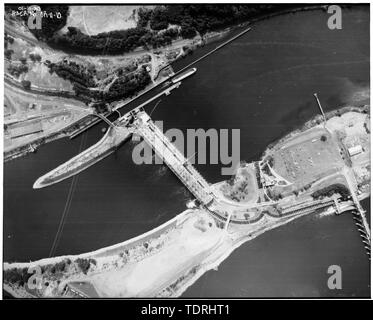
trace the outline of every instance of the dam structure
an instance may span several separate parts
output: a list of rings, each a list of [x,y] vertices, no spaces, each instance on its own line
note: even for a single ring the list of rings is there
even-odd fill
[[[214,202],[214,195],[209,184],[176,147],[171,142],[155,124],[147,113],[143,110],[134,113],[135,120],[133,124],[136,130],[153,149],[155,152],[183,183],[202,205],[208,206]]]

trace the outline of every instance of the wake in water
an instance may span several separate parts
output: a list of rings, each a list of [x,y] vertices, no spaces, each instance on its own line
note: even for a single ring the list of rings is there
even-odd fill
[[[315,216],[317,220],[318,219],[319,219],[335,215],[335,214],[334,210],[333,210],[327,209],[329,210],[323,211],[319,213]]]

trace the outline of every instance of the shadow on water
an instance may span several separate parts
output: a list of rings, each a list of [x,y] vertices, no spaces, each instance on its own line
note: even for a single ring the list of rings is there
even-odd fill
[[[369,9],[350,9],[343,12],[343,30],[330,31],[326,24],[327,14],[321,11],[307,12],[281,16],[256,23],[249,33],[197,64],[197,73],[184,81],[180,87],[164,98],[152,115],[155,120],[164,120],[164,129],[179,128],[185,132],[188,128],[240,129],[241,158],[248,161],[257,160],[268,144],[302,124],[318,112],[312,93],[317,92],[325,109],[330,110],[351,101],[351,96],[357,89],[369,87]],[[185,296],[368,296],[369,266],[358,233],[349,214],[318,218],[309,216],[267,233],[235,250],[229,258],[221,264],[218,272],[210,271],[185,292]],[[130,157],[134,143],[127,143],[110,156],[77,176],[76,186],[55,253],[57,255],[82,253],[120,242],[152,229],[184,210],[189,196],[173,174],[159,165],[135,165]],[[78,153],[81,137],[73,140],[63,139],[41,147],[38,153],[4,164],[4,261],[30,261],[48,256],[63,213],[72,178],[45,189],[33,190],[32,185],[37,178]],[[338,263],[343,269],[344,289],[340,292],[331,292],[326,288],[327,266]],[[197,169],[212,183],[227,178],[221,175],[220,165],[197,165]],[[94,144],[103,134],[101,124],[88,131],[85,147]],[[193,56],[174,64],[176,71],[199,55],[216,46],[215,42],[199,51]]]

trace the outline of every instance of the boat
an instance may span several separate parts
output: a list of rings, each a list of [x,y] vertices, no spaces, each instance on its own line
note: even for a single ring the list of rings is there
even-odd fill
[[[181,81],[182,80],[190,76],[196,72],[198,70],[195,68],[191,68],[177,76],[171,80],[174,84]]]

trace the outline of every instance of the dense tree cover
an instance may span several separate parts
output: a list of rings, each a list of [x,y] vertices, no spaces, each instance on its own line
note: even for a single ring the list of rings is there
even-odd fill
[[[88,69],[85,67],[72,61],[63,61],[58,63],[47,63],[51,73],[55,72],[60,77],[71,82],[76,95],[84,99],[88,102],[93,101],[99,102],[100,101],[113,101],[118,99],[131,97],[139,91],[144,89],[149,84],[151,80],[150,76],[144,66],[138,71],[129,73],[118,72],[118,77],[110,87],[108,91],[104,91],[96,90],[97,85],[95,79],[95,69]],[[106,111],[106,109],[102,103],[95,103],[96,111],[101,112]]]
[[[344,201],[345,200],[350,196],[350,193],[346,186],[342,184],[334,184],[316,191],[310,195],[315,199],[326,197],[330,197],[334,195],[333,194],[339,193]]]
[[[24,64],[20,64],[16,65],[15,64],[11,64],[8,66],[8,70],[9,74],[18,78],[22,73],[24,73],[28,72],[28,66]]]
[[[151,47],[156,48],[170,44],[175,39],[179,36],[178,30],[173,29],[167,30],[164,32],[159,33],[143,28],[133,28],[122,30],[101,33],[93,36],[89,36],[83,33],[79,29],[72,27],[68,27],[68,32],[64,34],[56,34],[47,41],[51,46],[73,52],[83,54],[118,54],[132,51],[140,46],[147,48]]]
[[[47,40],[52,36],[59,30],[65,26],[67,20],[69,8],[65,5],[40,5],[42,12],[46,12],[48,16],[42,18],[42,27],[40,30],[36,29],[32,31],[36,37],[40,39]],[[56,15],[61,14],[60,18]]]
[[[5,49],[4,52],[5,57],[9,60],[10,60],[12,55],[14,52],[12,49]]]
[[[113,54],[127,52],[131,51],[140,46],[146,43],[144,37],[148,31],[142,28],[133,28],[125,30],[116,31],[101,33],[97,35],[91,36],[84,34],[78,29],[70,26],[67,33],[62,35],[56,34],[48,41],[52,46],[56,46],[60,48],[64,48],[78,53],[87,54]]]
[[[107,92],[105,92],[103,98],[106,100],[115,100],[119,98],[126,98],[133,97],[137,92],[142,90],[150,83],[151,79],[149,74],[143,66],[140,71],[141,72],[132,73],[128,75],[124,75],[120,77],[118,77]]]
[[[54,267],[56,272],[64,272],[66,270],[67,266],[71,264],[71,260],[70,259],[66,259],[61,261],[57,263],[56,263]]]
[[[151,48],[156,48],[168,45],[178,37],[187,38],[192,38],[199,33],[201,34],[241,22],[259,15],[273,12],[279,9],[283,10],[285,6],[243,4],[239,5],[226,4],[222,5],[207,5],[203,4],[191,5],[170,5],[158,6],[153,9],[143,8],[138,11],[139,18],[137,27],[124,30],[105,32],[91,36],[84,34],[76,27],[69,27],[66,33],[57,32],[66,25],[68,13],[68,6],[62,5],[40,5],[42,12],[49,16],[42,19],[42,30],[30,30],[39,39],[45,41],[52,47],[73,53],[86,54],[119,54],[132,51],[138,47]],[[99,102],[131,97],[137,92],[143,89],[151,80],[149,74],[143,69],[130,75],[119,74],[119,78],[113,83],[108,91],[90,90],[95,86],[94,73],[83,68],[76,64],[63,62],[56,64],[49,63],[50,70],[63,78],[72,82],[75,94],[88,102]],[[6,12],[17,10],[17,6],[6,6]],[[30,56],[31,61],[40,61],[39,56]],[[6,51],[7,57],[11,56],[12,51]],[[27,22],[28,16],[19,17]],[[103,110],[102,105],[98,104],[98,110]],[[178,27],[169,27],[174,24]]]
[[[172,40],[180,36],[184,38],[193,38],[198,33],[203,34],[256,17],[263,14],[267,14],[292,5],[283,6],[250,4],[235,5],[231,4],[216,4],[212,5],[202,4],[191,5],[184,4],[180,5],[172,5],[158,6],[153,9],[143,8],[138,11],[139,18],[137,27],[124,30],[106,32],[91,36],[84,34],[77,28],[69,27],[66,34],[57,33],[66,23],[68,12],[68,6],[56,5],[41,5],[42,11],[51,12],[61,12],[62,18],[44,18],[42,30],[31,30],[37,38],[45,41],[53,47],[74,53],[87,54],[117,54],[129,52],[139,47],[156,48],[170,44]],[[171,25],[179,26],[180,30],[176,28],[162,32]],[[13,6],[7,6],[8,9]]]
[[[4,282],[22,286],[28,282],[28,280],[32,275],[32,273],[28,273],[28,269],[26,268],[18,269],[20,268],[14,268],[4,271],[3,276]]]
[[[31,87],[31,82],[27,80],[22,80],[21,83],[24,89],[29,90]]]
[[[96,260],[90,258],[88,259],[79,258],[75,260],[75,262],[84,274],[86,274],[90,268],[92,263],[93,264],[96,265]]]
[[[68,61],[63,61],[56,64],[54,63],[49,63],[48,65],[50,73],[54,72],[63,79],[68,80],[73,83],[77,83],[85,87],[93,87],[97,84],[95,84],[94,76],[93,72],[89,70],[83,66],[72,61],[66,62]]]
[[[77,96],[83,99],[84,101],[89,102],[100,98],[97,94],[95,95],[92,94],[89,88],[97,86],[94,77],[95,70],[89,69],[83,66],[72,61],[62,61],[58,63],[51,63],[48,59],[45,63],[49,68],[50,73],[56,73],[60,77],[71,82],[73,86],[73,89]]]
[[[154,30],[160,30],[167,29],[169,22],[169,21],[167,18],[167,11],[164,9],[160,7],[157,7],[153,10],[152,11],[150,17],[150,28]]]
[[[138,20],[137,27],[141,28],[145,28],[147,27],[150,20],[151,15],[153,10],[143,7],[138,10]]]
[[[197,33],[195,28],[191,26],[187,26],[183,25],[181,29],[180,34],[184,39],[191,39],[195,37]]]
[[[96,102],[98,103],[93,103],[91,106],[95,109],[97,113],[104,113],[108,111],[109,110],[107,104],[104,102]]]
[[[41,57],[39,54],[30,53],[29,56],[30,60],[34,62],[40,62],[42,58]]]
[[[4,276],[4,281],[10,283],[22,286],[27,283],[29,278],[33,275],[33,272],[29,272],[29,269],[25,267],[26,268],[14,268],[4,271],[3,278]],[[71,262],[70,258],[66,258],[59,262],[52,264],[44,265],[40,266],[41,271],[42,275],[51,273],[52,274],[61,273],[66,271]],[[89,259],[91,263],[96,264],[96,261],[93,259]]]
[[[152,13],[150,17],[150,26],[155,30],[159,30],[156,28],[162,28],[170,24],[180,25],[182,29],[181,35],[185,38],[193,37],[197,31],[201,34],[231,25],[257,16],[261,14],[265,14],[273,12],[279,8],[284,9],[284,6],[265,5],[251,4],[234,5],[232,4],[202,4],[188,5],[184,4],[182,5],[169,5],[162,7],[157,7]]]

